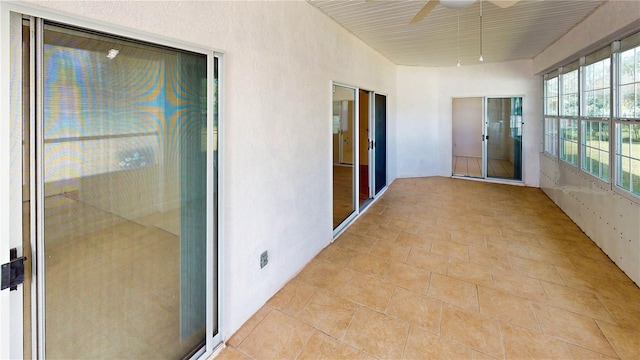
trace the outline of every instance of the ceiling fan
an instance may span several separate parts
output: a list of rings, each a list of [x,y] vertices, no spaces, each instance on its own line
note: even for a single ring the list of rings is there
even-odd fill
[[[472,4],[478,0],[429,0],[416,14],[408,23],[413,24],[417,23],[421,21],[439,4],[445,7],[454,9],[458,9],[463,8]],[[501,8],[506,8],[512,6],[520,0],[487,0],[490,2]]]

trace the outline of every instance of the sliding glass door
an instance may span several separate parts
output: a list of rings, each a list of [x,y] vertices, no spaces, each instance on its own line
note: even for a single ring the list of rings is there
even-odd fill
[[[333,225],[334,235],[339,233],[361,211],[386,188],[386,96],[348,86],[332,84],[332,110],[333,162],[332,166],[333,182]]]
[[[24,227],[25,253],[36,271],[34,293],[25,287],[25,298],[30,299],[34,310],[24,309],[25,314],[34,314],[33,331],[37,340],[32,357],[67,358],[182,358],[212,350],[218,336],[217,241],[217,105],[218,59],[213,52],[193,52],[69,26],[12,13],[21,29],[13,28],[14,35],[22,38],[23,63],[14,84],[21,84],[21,138],[35,140],[23,142],[23,158],[12,165],[12,171],[23,174],[26,189],[24,223],[33,224],[34,234]],[[30,316],[25,316],[25,356],[29,353]]]
[[[473,98],[453,98],[452,106],[452,176],[488,179],[487,178],[522,181],[522,136],[523,126],[522,109],[523,97],[475,97]]]
[[[486,146],[486,177],[513,180],[522,180],[522,97],[514,97],[506,98],[486,98],[486,128],[485,132]]]
[[[333,125],[333,189],[333,228],[336,229],[355,213],[357,204],[356,199],[357,194],[356,185],[356,179],[357,175],[355,169],[357,148],[354,152],[354,142],[356,145],[356,89],[338,85],[333,85],[333,113],[332,117]]]
[[[374,134],[373,146],[375,170],[374,171],[375,176],[374,181],[375,195],[379,194],[386,186],[386,109],[386,95],[375,94],[373,130]]]

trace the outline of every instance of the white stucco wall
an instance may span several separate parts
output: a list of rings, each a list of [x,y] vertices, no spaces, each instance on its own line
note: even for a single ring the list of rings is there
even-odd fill
[[[523,96],[523,118],[525,123],[523,133],[523,178],[525,185],[537,187],[539,183],[539,163],[542,89],[540,77],[533,75],[531,59],[507,62],[442,68],[424,68],[399,66],[397,73],[397,88],[398,92],[397,109],[397,177],[434,176],[451,176],[452,138],[452,98],[492,96],[496,97],[515,96]]]
[[[215,49],[224,52],[223,86],[224,98],[221,104],[224,126],[223,168],[220,174],[223,183],[224,201],[218,206],[224,217],[222,225],[223,297],[223,338],[227,339],[260,307],[332,239],[332,189],[331,80],[387,94],[388,120],[389,183],[395,176],[395,65],[304,1],[247,2],[231,1],[175,2],[171,1],[129,2],[73,2],[42,2],[38,5],[70,14]],[[269,264],[261,270],[259,264],[260,252],[269,251]]]

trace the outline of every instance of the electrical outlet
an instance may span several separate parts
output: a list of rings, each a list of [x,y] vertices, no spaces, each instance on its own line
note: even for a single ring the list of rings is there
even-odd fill
[[[263,268],[268,264],[268,253],[269,252],[265,251],[260,255],[260,267]]]

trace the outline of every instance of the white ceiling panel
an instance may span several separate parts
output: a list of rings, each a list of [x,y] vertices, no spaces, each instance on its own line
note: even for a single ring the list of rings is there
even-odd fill
[[[408,23],[428,1],[387,1],[383,0],[341,1],[323,1],[309,0],[311,4],[395,63],[401,65],[434,67],[455,65],[460,58],[462,65],[479,64],[480,46],[480,1],[458,10],[437,5],[425,19],[415,24]],[[482,36],[484,62],[497,62],[533,58],[584,19],[606,1],[578,0],[522,0],[507,8],[501,8],[486,0],[482,2],[483,38]]]

